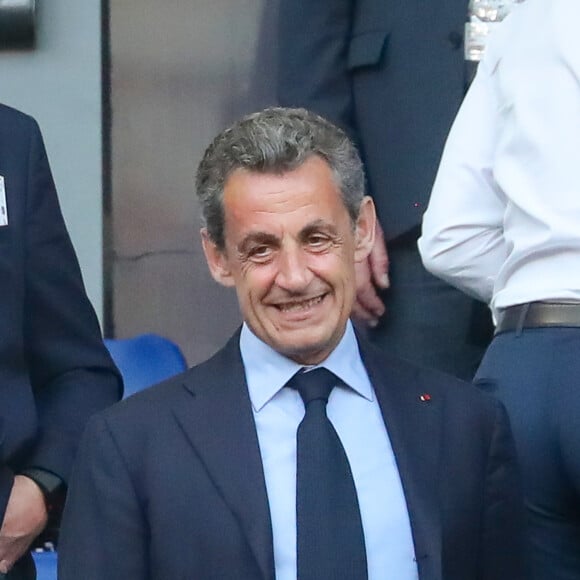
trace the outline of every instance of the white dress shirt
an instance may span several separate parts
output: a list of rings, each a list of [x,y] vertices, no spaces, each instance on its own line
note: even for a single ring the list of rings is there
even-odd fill
[[[350,387],[338,386],[330,394],[327,413],[341,440],[349,460],[358,496],[367,554],[369,580],[416,580],[418,576],[408,512],[394,455],[376,397],[361,359],[355,334],[349,321],[346,332],[338,346],[321,365],[340,377]],[[279,354],[260,340],[244,325],[239,341],[258,435],[272,522],[276,580],[297,580],[296,550],[296,430],[304,415],[304,405],[297,391],[283,386],[302,366]]]
[[[424,220],[419,247],[426,268],[436,275],[474,296],[490,303],[496,317],[499,309],[522,303],[541,300],[580,301],[580,33],[580,0],[527,0],[513,11],[491,36],[478,72],[450,132]]]

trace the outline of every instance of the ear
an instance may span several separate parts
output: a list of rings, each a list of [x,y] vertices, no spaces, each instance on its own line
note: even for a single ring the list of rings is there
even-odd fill
[[[208,266],[211,274],[215,281],[224,286],[231,287],[235,285],[233,277],[225,251],[218,248],[214,242],[210,238],[206,228],[202,228],[200,232],[202,240],[202,245]]]
[[[356,224],[355,235],[355,250],[354,254],[355,262],[360,262],[366,259],[369,255],[374,245],[375,237],[376,219],[376,213],[373,200],[369,196],[365,196],[361,203],[359,214]]]

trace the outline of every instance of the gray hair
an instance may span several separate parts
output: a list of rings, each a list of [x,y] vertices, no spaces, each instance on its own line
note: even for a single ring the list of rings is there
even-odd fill
[[[365,193],[365,180],[361,159],[355,146],[343,131],[325,119],[304,109],[272,107],[246,116],[218,135],[207,149],[199,165],[196,177],[196,192],[201,204],[204,223],[210,238],[220,250],[225,248],[223,192],[226,181],[235,170],[241,169],[264,174],[281,174],[296,169],[311,157],[317,155],[326,161],[330,167],[346,208],[354,225],[359,214],[361,202]]]

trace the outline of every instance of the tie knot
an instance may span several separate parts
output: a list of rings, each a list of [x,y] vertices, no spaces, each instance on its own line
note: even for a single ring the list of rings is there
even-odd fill
[[[305,406],[314,400],[323,400],[327,403],[331,390],[339,383],[339,379],[330,371],[324,368],[319,368],[306,372],[302,369],[291,378],[287,385],[297,390],[304,402]]]

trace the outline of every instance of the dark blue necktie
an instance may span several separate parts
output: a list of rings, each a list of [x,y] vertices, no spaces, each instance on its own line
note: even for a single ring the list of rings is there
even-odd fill
[[[297,430],[297,550],[298,580],[367,580],[367,567],[364,537],[356,491],[348,459],[338,436],[326,413],[326,407],[331,390],[340,381],[334,374],[322,367],[309,372],[298,372],[287,384],[299,392],[305,404],[305,415]]]

